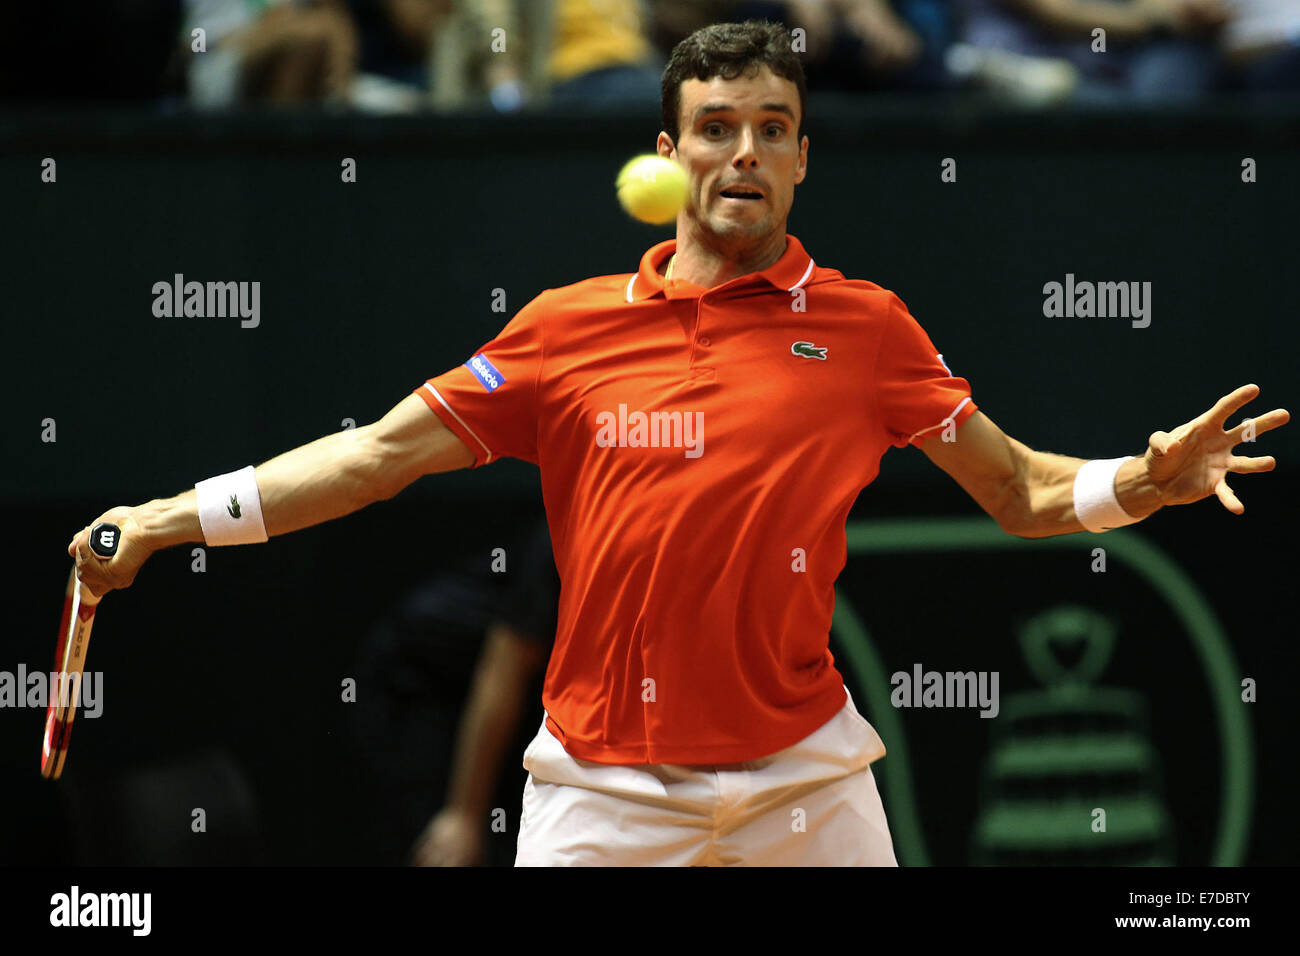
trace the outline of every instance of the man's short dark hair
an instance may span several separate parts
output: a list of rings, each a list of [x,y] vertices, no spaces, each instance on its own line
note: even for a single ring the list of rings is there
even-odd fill
[[[661,104],[663,129],[677,143],[680,134],[679,121],[682,83],[688,79],[706,81],[717,76],[729,81],[742,75],[755,76],[765,64],[774,74],[793,82],[797,87],[799,99],[799,121],[798,140],[803,140],[806,112],[806,82],[801,61],[792,48],[792,37],[783,25],[767,21],[750,20],[743,23],[715,24],[698,30],[679,42],[674,48],[661,79]]]

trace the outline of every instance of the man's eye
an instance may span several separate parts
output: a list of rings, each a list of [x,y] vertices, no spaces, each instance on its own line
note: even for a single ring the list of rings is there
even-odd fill
[[[784,128],[778,124],[774,124],[767,127],[768,133],[775,132],[779,135],[784,132]]]
[[[718,124],[709,124],[705,129],[706,135],[713,135],[723,128]]]

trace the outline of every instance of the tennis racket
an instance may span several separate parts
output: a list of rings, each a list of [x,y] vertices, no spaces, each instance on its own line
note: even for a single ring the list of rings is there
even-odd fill
[[[78,705],[89,639],[93,625],[99,599],[82,586],[74,565],[67,582],[57,642],[54,668],[55,682],[51,687],[42,747],[41,774],[46,779],[58,779],[63,771],[73,723]],[[110,558],[116,553],[121,537],[120,527],[103,521],[91,530],[89,546],[93,553],[104,560]]]

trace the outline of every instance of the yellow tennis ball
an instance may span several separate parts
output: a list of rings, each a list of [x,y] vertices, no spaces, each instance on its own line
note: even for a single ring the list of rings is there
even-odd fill
[[[681,166],[671,160],[657,154],[643,154],[635,157],[625,164],[617,176],[616,185],[619,202],[632,217],[646,223],[660,225],[672,222],[687,200],[687,177]]]

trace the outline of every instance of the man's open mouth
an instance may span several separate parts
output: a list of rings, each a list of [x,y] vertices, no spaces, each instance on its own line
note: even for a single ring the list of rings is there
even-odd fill
[[[752,200],[760,200],[764,197],[760,191],[746,187],[731,187],[720,191],[720,195],[726,198]]]

